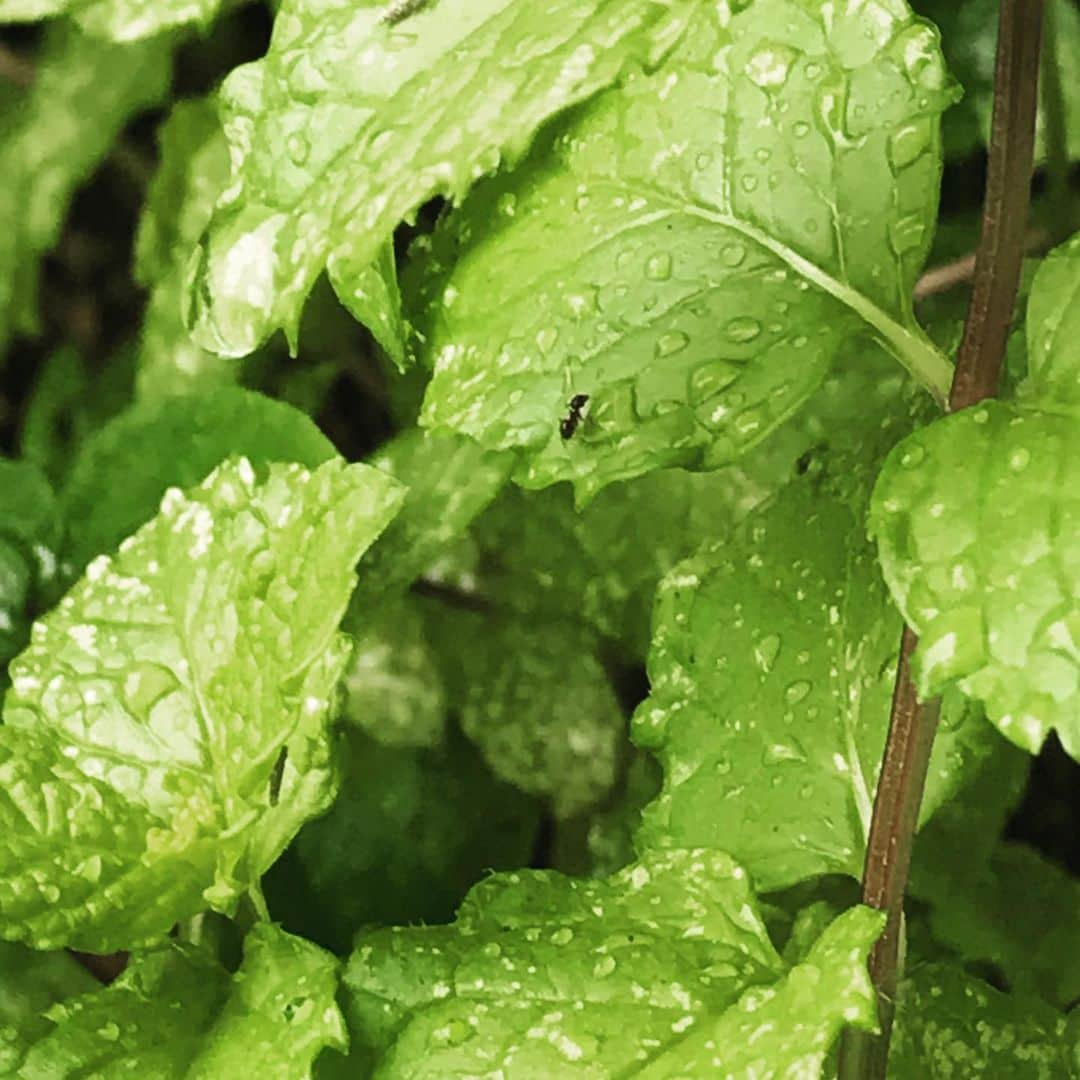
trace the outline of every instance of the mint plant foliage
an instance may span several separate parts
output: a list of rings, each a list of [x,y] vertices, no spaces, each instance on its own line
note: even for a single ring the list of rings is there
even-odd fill
[[[253,1069],[275,1080],[306,1080],[313,1075],[312,1064],[324,1047],[345,1048],[346,1036],[343,1019],[336,1003],[337,961],[329,954],[268,924],[254,928],[245,940],[243,962],[233,975],[204,953],[190,946],[170,945],[138,957],[113,985],[58,1002],[46,1012],[42,1029],[26,1046],[16,1074],[29,1080],[66,1080],[89,1075],[110,1076],[136,1072],[153,1080],[214,1080]]]
[[[659,586],[649,667],[652,694],[635,713],[633,733],[636,744],[657,754],[666,772],[660,797],[645,809],[639,844],[665,847],[714,846],[733,852],[763,889],[778,889],[821,873],[861,873],[889,712],[901,623],[880,580],[857,510],[825,473],[786,488],[771,504],[749,517],[736,535],[709,546],[674,568]],[[923,805],[924,818],[949,797],[990,746],[983,719],[957,696],[946,700]],[[784,554],[781,561],[763,562],[763,550]]]
[[[852,909],[826,930],[803,963],[789,970],[774,950],[755,907],[746,872],[725,855],[687,849],[650,856],[606,881],[577,881],[548,871],[498,876],[472,890],[453,926],[379,931],[359,938],[344,977],[345,1007],[357,1069],[383,1076],[437,1077],[502,1069],[510,1075],[613,1076],[701,1075],[713,1071],[752,1075],[761,1070],[817,1069],[841,1023],[873,1024],[873,1007],[865,966],[866,950],[880,930],[880,916],[866,909]]]
[[[343,4],[314,0],[286,0],[279,10],[269,53],[263,60],[236,70],[223,85],[223,121],[233,157],[233,179],[192,261],[190,316],[197,342],[224,355],[245,356],[277,327],[295,340],[304,298],[324,268],[346,307],[357,299],[365,313],[370,303],[369,267],[376,265],[395,227],[435,194],[460,197],[478,177],[522,153],[542,122],[614,81],[629,67],[658,58],[673,43],[692,5],[683,0],[607,1],[587,8],[567,1],[541,11],[519,0],[445,0],[399,24],[386,18],[382,0]]]
[[[1070,755],[1080,758],[1080,733],[1075,706],[1080,680],[1080,614],[1076,602],[1080,579],[1080,505],[1076,498],[1078,409],[1076,336],[1080,329],[1076,298],[1080,290],[1080,238],[1074,238],[1047,256],[1033,283],[1026,318],[1029,374],[1011,399],[984,403],[946,418],[908,438],[890,454],[876,485],[869,527],[877,540],[882,569],[896,602],[921,638],[914,665],[920,693],[931,697],[952,684],[985,704],[988,717],[1016,744],[1035,753],[1053,729]]]
[[[3,898],[0,934],[46,948],[70,943],[96,952],[149,941],[208,906],[230,913],[307,819],[328,807],[336,784],[326,724],[332,693],[348,657],[348,642],[336,630],[350,594],[356,560],[393,515],[401,499],[400,486],[378,471],[333,460],[312,472],[298,465],[272,465],[259,477],[246,457],[228,461],[189,494],[170,488],[157,515],[113,556],[98,556],[74,590],[35,629],[30,647],[13,662],[0,735]],[[321,598],[298,616],[291,606],[300,593]]]
[[[520,168],[477,189],[447,224],[424,263],[434,280],[420,284],[425,354],[434,371],[420,422],[465,433],[494,449],[517,449],[524,455],[514,477],[530,488],[570,479],[583,500],[610,482],[666,465],[712,469],[736,459],[801,407],[821,384],[844,342],[865,333],[865,351],[881,346],[938,397],[948,388],[949,366],[913,321],[909,294],[931,240],[940,165],[938,117],[954,96],[933,32],[898,5],[861,7],[833,17],[831,7],[776,0],[733,13],[702,8],[690,33],[659,70],[595,99],[555,130]],[[571,396],[588,395],[588,409],[578,436],[564,440],[559,424]],[[558,243],[562,234],[582,237],[580,245]]]
[[[189,487],[200,482],[227,457],[240,454],[256,465],[277,461],[294,462],[312,469],[336,456],[333,446],[304,413],[251,391],[223,387],[204,393],[137,403],[104,425],[85,441],[67,476],[61,500],[66,518],[80,524],[69,540],[66,556],[80,570],[94,555],[113,552],[120,542],[153,517],[168,487]]]
[[[1048,0],[1061,103],[1045,92],[1025,263],[998,400],[942,416],[969,298],[963,258],[977,248],[997,4],[989,0],[549,0],[0,0],[0,1077],[368,1078],[836,1077],[845,1032],[870,1031],[880,1018],[869,966],[884,918],[858,903],[904,620],[919,632],[918,691],[942,704],[906,895],[890,1078],[1080,1077],[1080,918],[1076,856],[1078,503],[1080,237],[1066,238],[1080,144],[1076,5]],[[1065,122],[1054,157],[1047,120]]]

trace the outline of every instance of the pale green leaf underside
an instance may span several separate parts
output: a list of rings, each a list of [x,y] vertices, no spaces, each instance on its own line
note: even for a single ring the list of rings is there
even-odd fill
[[[136,1075],[147,1080],[220,1080],[253,1072],[266,1080],[309,1080],[314,1060],[324,1047],[345,1048],[346,1038],[342,1015],[335,1002],[338,964],[330,954],[269,924],[258,924],[245,939],[243,963],[233,977],[206,956],[186,946],[172,946],[136,959],[116,982],[55,1006],[48,1014],[48,1029],[30,1049],[18,1073],[22,1080],[73,1080],[77,1077]]]
[[[844,1021],[867,1026],[873,1011],[864,957],[880,927],[879,916],[858,908],[831,926],[805,964],[787,974],[766,936],[744,871],[719,852],[681,851],[652,855],[605,881],[572,879],[547,871],[496,876],[473,890],[452,926],[380,931],[360,938],[346,973],[346,1011],[357,1059],[374,1063],[380,1077],[430,1078],[465,1075],[606,1077],[628,1075],[654,1077],[706,1075],[718,1067],[749,1075],[784,1075],[798,1063],[818,1064]]]
[[[759,0],[715,29],[705,14],[661,70],[601,96],[513,173],[478,188],[434,240],[427,279],[413,285],[433,375],[421,420],[426,426],[454,428],[493,448],[528,451],[514,478],[534,488],[569,478],[586,498],[607,483],[666,465],[712,468],[735,459],[800,407],[820,385],[841,345],[860,335],[883,346],[940,399],[949,385],[949,365],[916,327],[908,298],[933,232],[940,168],[939,113],[953,98],[933,30],[900,5],[854,5],[839,14],[833,4]],[[575,394],[589,395],[585,420],[573,438],[563,439],[558,426]]]
[[[401,498],[399,484],[374,469],[331,461],[311,472],[298,465],[271,465],[261,481],[245,458],[225,463],[188,495],[170,488],[159,513],[112,557],[99,557],[61,604],[35,626],[30,647],[13,662],[0,735],[0,935],[50,947],[65,943],[101,952],[150,940],[207,906],[229,912],[240,894],[252,887],[306,818],[325,808],[333,792],[333,770],[325,727],[331,696],[349,651],[337,628],[353,586],[355,562],[394,513]],[[269,782],[284,753],[279,792]]]
[[[671,45],[690,6],[688,0],[605,0],[589,5],[563,0],[538,8],[527,0],[439,0],[394,23],[381,0],[285,0],[277,15],[270,51],[264,59],[234,71],[224,85],[224,121],[234,160],[233,181],[192,264],[192,318],[199,343],[226,355],[246,355],[279,326],[294,338],[303,300],[324,267],[347,306],[399,223],[437,193],[460,197],[477,177],[521,153],[544,120],[612,83],[631,65],[649,61]]]
[[[599,657],[596,636],[582,624],[566,619],[546,620],[482,611],[449,610],[430,616],[441,620],[444,654],[457,644],[456,654],[443,661],[456,665],[457,707],[463,732],[476,744],[497,777],[549,802],[556,816],[564,819],[586,810],[607,796],[618,775],[620,745],[625,735],[625,718]]]
[[[48,28],[36,62],[36,77],[32,88],[14,102],[15,112],[0,141],[0,326],[0,349],[13,332],[33,333],[37,326],[37,279],[39,258],[56,243],[72,194],[107,154],[121,128],[138,112],[157,103],[167,89],[171,70],[171,43],[163,38],[129,45],[113,45],[87,37],[68,24]]]
[[[652,693],[634,715],[633,740],[659,757],[666,775],[662,794],[644,811],[639,847],[709,846],[729,851],[746,866],[760,889],[776,889],[824,873],[861,874],[890,705],[901,623],[882,585],[858,515],[842,500],[810,481],[787,488],[774,503],[750,517],[738,537],[714,544],[675,568],[661,584],[654,616],[654,638],[649,664]],[[985,730],[980,717],[966,715],[960,701],[946,702],[922,810],[924,820],[946,799],[984,750]]]
[[[0,0],[0,22],[32,21],[64,14],[70,16],[86,33],[114,42],[129,42],[148,37],[176,27],[192,24],[204,26],[210,23],[224,0]]]

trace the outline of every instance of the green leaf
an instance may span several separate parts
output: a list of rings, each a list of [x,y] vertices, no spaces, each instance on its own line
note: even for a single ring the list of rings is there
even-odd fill
[[[436,436],[410,428],[379,450],[369,461],[373,466],[389,473],[409,488],[401,513],[365,558],[356,602],[359,607],[381,598],[384,594],[404,588],[429,571],[503,488],[511,463],[508,456],[490,453],[471,440],[455,436]]]
[[[56,244],[72,195],[106,155],[120,129],[136,114],[158,103],[169,87],[172,42],[162,37],[131,45],[112,45],[86,37],[65,22],[48,28],[35,64],[35,82],[16,104],[9,124],[0,116],[0,175],[5,179],[0,187],[0,350],[14,332],[33,333],[37,328],[37,283],[39,259]]]
[[[13,1077],[28,1047],[48,1031],[50,1024],[44,1015],[51,1006],[73,996],[84,993],[99,985],[92,975],[67,952],[37,952],[20,945],[0,942],[0,1075]]]
[[[50,1029],[30,1051],[18,1075],[25,1080],[74,1080],[78,1077],[136,1075],[152,1080],[220,1080],[255,1070],[268,1080],[309,1080],[315,1059],[325,1047],[345,1048],[347,1041],[342,1015],[336,1003],[337,963],[331,955],[270,925],[260,923],[245,938],[243,962],[234,976],[192,947],[172,945],[137,959],[112,985],[60,1004],[49,1010]]]
[[[942,964],[929,964],[919,967],[901,983],[889,1057],[889,1076],[947,1080],[964,1077],[1007,1077],[1019,1080],[1063,1080],[1074,1075],[1070,1048],[1065,1037],[1066,1018],[1037,1000],[1002,993],[952,967]]]
[[[666,773],[663,793],[645,812],[638,845],[671,847],[704,846],[727,849],[746,866],[761,890],[777,889],[825,872],[860,876],[889,715],[901,623],[878,576],[871,549],[864,536],[859,505],[837,493],[823,477],[809,477],[749,518],[736,537],[710,545],[669,573],[658,593],[649,666],[652,694],[634,713],[633,741],[658,755]],[[955,698],[945,702],[922,809],[924,822],[990,749],[991,739],[980,717]]]
[[[302,303],[324,267],[344,304],[351,305],[398,224],[436,194],[459,198],[478,176],[520,156],[543,121],[617,80],[630,67],[662,56],[683,27],[690,0],[605,0],[589,5],[559,0],[540,11],[526,0],[439,0],[395,22],[383,0],[343,4],[324,0],[285,0],[280,7],[268,56],[233,72],[223,86],[224,121],[234,159],[233,181],[192,264],[191,316],[199,343],[228,356],[246,355],[279,326],[295,339]]]
[[[1046,258],[1032,286],[1027,323],[1029,374],[1012,401],[989,401],[947,417],[905,440],[887,459],[875,488],[870,521],[885,578],[898,605],[921,639],[913,667],[920,695],[928,699],[952,684],[985,703],[988,716],[1008,738],[1029,751],[1038,751],[1050,730],[1057,730],[1068,753],[1080,758],[1080,725],[1076,705],[1080,691],[1080,610],[1075,599],[1080,593],[1080,503],[1074,494],[1080,487],[1080,409],[1075,342],[1080,323],[1075,299],[1080,288],[1080,234]]]
[[[371,1062],[380,1077],[424,1078],[504,1073],[509,1076],[702,1076],[721,1069],[736,1075],[813,1075],[843,1023],[872,1026],[874,1009],[864,959],[881,926],[878,914],[855,908],[831,926],[805,964],[787,972],[768,939],[743,870],[719,852],[679,851],[650,856],[606,882],[574,879],[543,870],[496,876],[472,890],[453,926],[379,931],[360,938],[345,975],[346,1009],[358,1071]]]
[[[429,607],[429,622],[452,702],[459,714],[463,731],[479,748],[495,774],[524,791],[549,800],[556,817],[568,818],[599,803],[615,783],[626,720],[597,652],[598,643],[590,630],[573,620],[541,622],[485,610],[439,609]]]
[[[368,328],[375,340],[399,371],[405,371],[411,360],[408,344],[409,331],[404,316],[402,300],[398,284],[393,244],[388,241],[382,245],[372,262],[356,262],[359,252],[343,253],[334,260],[331,281],[342,302],[357,320]],[[370,258],[365,251],[362,258]]]
[[[222,0],[0,0],[0,22],[34,21],[63,14],[71,16],[87,34],[115,42],[132,42],[184,25],[208,26],[222,5]]]
[[[75,348],[64,346],[51,353],[41,366],[29,398],[24,405],[18,445],[20,456],[38,465],[58,487],[67,475],[81,445],[91,432],[103,424],[131,402],[134,367],[133,349],[125,345],[112,354],[103,368],[94,372]]]
[[[425,633],[423,610],[410,597],[403,597],[394,603],[386,602],[370,613],[355,604],[343,627],[354,636],[355,646],[342,683],[346,695],[341,717],[385,746],[416,749],[439,746],[445,733],[446,697],[437,663]]]
[[[158,135],[161,163],[150,186],[137,237],[135,273],[139,283],[150,290],[140,338],[137,386],[140,402],[236,381],[241,367],[203,349],[194,342],[182,318],[187,259],[209,221],[216,202],[228,183],[230,172],[228,145],[213,101],[205,98],[177,102]]]
[[[495,779],[475,749],[457,734],[436,748],[420,750],[384,746],[357,732],[348,732],[344,750],[341,790],[329,813],[302,828],[281,865],[267,877],[267,898],[274,915],[284,913],[289,926],[324,944],[348,951],[354,934],[365,924],[441,923],[450,921],[468,889],[492,870],[512,869],[531,861],[540,817],[538,804],[510,786]],[[304,886],[297,888],[297,870]]]
[[[1005,843],[995,853],[992,861],[980,877],[966,877],[948,872],[947,859],[941,859],[945,871],[935,883],[930,924],[935,937],[957,951],[965,960],[989,962],[1002,972],[1013,990],[1039,995],[1062,1010],[1080,999],[1080,885],[1076,878],[1024,845]]]
[[[170,488],[159,513],[116,553],[93,560],[80,584],[34,628],[31,645],[13,664],[0,733],[0,935],[47,947],[68,944],[99,953],[148,941],[207,907],[229,913],[283,849],[303,822],[330,805],[335,777],[326,730],[330,699],[348,658],[348,640],[336,631],[353,585],[355,562],[394,513],[401,500],[400,486],[379,471],[331,460],[311,473],[299,465],[270,465],[260,481],[246,458],[226,462],[187,495]]]
[[[735,460],[801,407],[821,384],[839,350],[859,336],[864,353],[880,344],[940,399],[948,388],[951,367],[916,325],[909,299],[933,232],[940,170],[939,113],[954,97],[932,28],[913,19],[902,3],[845,8],[796,0],[760,0],[731,15],[726,6],[701,16],[684,49],[653,75],[634,77],[574,115],[516,171],[477,189],[433,243],[431,281],[418,284],[427,357],[434,369],[420,422],[470,435],[490,448],[522,451],[515,479],[530,488],[570,479],[583,500],[608,483],[667,465],[709,470]],[[559,428],[574,395],[589,398],[578,432],[566,439]]]
[[[123,539],[153,517],[167,488],[196,485],[229,455],[243,455],[257,465],[278,461],[294,462],[313,468],[335,456],[335,449],[309,418],[300,411],[251,391],[222,387],[205,393],[153,400],[130,407],[86,440],[69,474],[61,496],[65,518],[74,524],[66,554],[77,572],[96,555],[112,552]]]
[[[53,582],[57,568],[57,557],[62,535],[61,517],[51,485],[34,464],[0,458],[0,687],[4,682],[3,667],[26,643],[33,606],[42,589]]]
[[[913,0],[913,8],[934,20],[941,32],[943,52],[950,69],[964,86],[964,98],[944,119],[945,147],[950,157],[967,157],[988,143],[991,123],[998,6],[996,0]],[[1069,135],[1068,154],[1073,161],[1080,157],[1080,15],[1071,0],[1047,0],[1053,8],[1055,35],[1044,39],[1046,49],[1053,43],[1063,91],[1066,129]],[[1043,160],[1045,153],[1045,111],[1040,107],[1036,130],[1036,161]]]

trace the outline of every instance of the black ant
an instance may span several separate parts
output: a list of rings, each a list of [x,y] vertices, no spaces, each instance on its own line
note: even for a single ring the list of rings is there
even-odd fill
[[[582,410],[589,400],[589,394],[575,394],[568,403],[569,412],[559,423],[559,431],[562,438],[566,440],[572,437],[583,419]]]
[[[403,21],[410,16],[416,13],[426,6],[429,0],[396,0],[382,14],[379,21],[387,25],[392,26]]]

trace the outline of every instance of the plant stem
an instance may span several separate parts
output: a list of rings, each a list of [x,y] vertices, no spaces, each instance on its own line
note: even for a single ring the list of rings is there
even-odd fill
[[[1038,66],[1042,17],[1042,0],[1001,0],[989,162],[980,241],[975,262],[974,283],[949,399],[951,412],[970,406],[995,393],[1016,298],[1023,255],[1033,156]],[[880,1035],[849,1031],[841,1048],[840,1075],[844,1080],[884,1080],[899,972],[904,900],[916,826],[938,718],[937,703],[920,704],[911,679],[910,660],[918,641],[913,630],[904,628],[888,732],[867,847],[862,896],[865,903],[887,913],[886,927],[870,958],[870,974],[879,998]]]
[[[1069,159],[1064,97],[1057,46],[1057,20],[1054,3],[1046,6],[1043,30],[1044,42],[1040,72],[1040,83],[1046,155],[1047,200],[1050,206],[1054,242],[1060,242],[1072,234],[1074,221],[1069,186]]]

